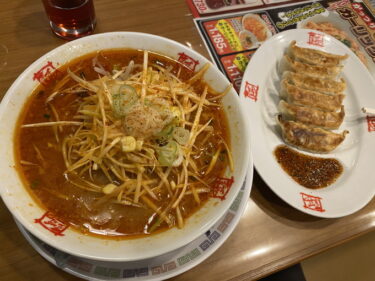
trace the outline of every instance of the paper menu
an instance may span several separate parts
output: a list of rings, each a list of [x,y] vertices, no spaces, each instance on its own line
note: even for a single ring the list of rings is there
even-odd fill
[[[368,3],[348,0],[332,1],[322,0],[324,1],[315,1],[301,2],[293,5],[287,4],[271,6],[267,8],[258,9],[195,19],[196,25],[206,45],[213,60],[233,84],[238,91],[246,65],[252,55],[261,44],[273,35],[288,29],[307,28],[323,31],[335,37],[352,49],[368,68],[375,77],[375,20]]]
[[[267,14],[265,13],[251,13],[238,17],[232,17],[228,19],[222,19],[204,22],[204,27],[216,52],[220,55],[228,54],[256,48],[263,42],[274,34],[276,33],[275,27],[271,23]]]
[[[279,3],[286,3],[299,2],[304,0],[260,0],[186,0],[187,3],[191,10],[194,17],[203,17],[208,15],[219,14],[227,13],[242,10],[248,10],[254,8],[264,7],[268,5]]]

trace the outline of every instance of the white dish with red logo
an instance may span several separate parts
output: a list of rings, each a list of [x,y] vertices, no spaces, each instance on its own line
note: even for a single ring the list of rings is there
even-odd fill
[[[286,31],[278,34],[266,41],[254,54],[245,72],[240,93],[240,97],[247,109],[248,118],[251,122],[251,141],[255,167],[264,180],[277,195],[296,209],[315,216],[330,218],[346,216],[357,211],[366,205],[373,197],[375,193],[375,174],[372,170],[375,151],[375,117],[367,116],[360,112],[362,106],[375,107],[375,96],[373,92],[375,88],[375,83],[369,72],[351,50],[331,36],[312,30],[305,29]],[[296,183],[281,167],[276,160],[273,153],[277,146],[284,143],[280,135],[275,117],[278,113],[277,105],[279,101],[278,89],[280,81],[280,76],[278,72],[278,65],[288,46],[292,40],[296,40],[299,46],[317,49],[336,54],[348,54],[342,74],[347,83],[346,97],[344,101],[346,116],[338,132],[346,129],[350,131],[345,140],[337,149],[330,153],[322,155],[307,153],[314,156],[336,158],[343,164],[344,170],[342,175],[330,186],[320,189],[308,189]]]
[[[111,261],[132,261],[158,256],[184,246],[204,233],[217,222],[230,207],[241,187],[247,171],[250,157],[250,141],[244,111],[236,92],[232,89],[223,100],[224,109],[227,113],[231,135],[231,144],[235,167],[233,174],[228,170],[224,177],[218,179],[216,192],[212,196],[226,199],[212,198],[196,213],[188,219],[184,228],[180,230],[175,228],[146,238],[126,240],[101,239],[91,236],[84,235],[68,227],[51,213],[39,207],[24,187],[15,168],[13,137],[17,119],[25,102],[36,86],[45,79],[53,79],[59,75],[57,68],[75,58],[88,53],[104,49],[123,48],[144,49],[166,55],[183,63],[196,71],[207,63],[211,64],[207,59],[187,47],[172,40],[148,34],[127,32],[116,32],[94,35],[67,43],[51,51],[30,65],[18,78],[9,89],[0,106],[0,153],[2,157],[0,163],[0,192],[3,200],[16,219],[30,232],[39,239],[57,249],[73,255],[94,260]],[[229,82],[219,70],[212,65],[203,78],[212,87],[218,91],[222,91],[228,86]]]
[[[46,244],[31,234],[20,224],[16,221],[17,225],[21,232],[36,251],[48,261],[63,270],[71,274],[86,280],[95,281],[109,280],[148,281],[164,280],[183,273],[196,266],[201,263],[216,251],[226,240],[234,230],[246,208],[252,185],[253,173],[253,167],[251,162],[250,169],[247,174],[246,179],[234,202],[220,220],[207,231],[189,244],[171,252],[149,259],[145,259],[140,261],[120,262],[114,262],[91,260],[70,255],[56,249]],[[205,274],[201,273],[200,278],[204,281]]]

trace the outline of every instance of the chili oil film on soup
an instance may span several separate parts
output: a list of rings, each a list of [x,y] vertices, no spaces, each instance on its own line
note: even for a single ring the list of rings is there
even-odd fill
[[[202,79],[208,65],[195,73],[172,59],[151,52],[127,49],[113,49],[92,53],[76,59],[58,69],[60,78],[38,86],[24,106],[15,135],[15,151],[18,171],[27,189],[41,206],[55,214],[58,218],[83,232],[104,237],[138,237],[160,232],[175,226],[183,229],[186,219],[196,211],[209,199],[215,179],[222,176],[227,169],[233,170],[233,162],[230,149],[229,130],[220,99],[230,90],[229,86],[223,93],[214,92]]]

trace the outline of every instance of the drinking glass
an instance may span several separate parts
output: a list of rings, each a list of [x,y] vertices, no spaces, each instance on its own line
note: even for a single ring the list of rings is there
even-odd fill
[[[94,30],[96,24],[96,20],[93,0],[42,0],[49,20],[52,31],[59,37],[69,40],[75,39],[87,35],[91,34]]]

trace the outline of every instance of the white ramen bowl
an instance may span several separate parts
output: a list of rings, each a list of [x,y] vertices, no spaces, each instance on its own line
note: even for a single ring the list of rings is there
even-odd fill
[[[98,50],[118,48],[144,49],[165,55],[171,58],[182,61],[197,71],[207,63],[211,64],[207,59],[183,45],[168,39],[148,34],[125,32],[116,32],[94,35],[67,43],[53,50],[40,58],[27,68],[18,78],[9,89],[0,106],[0,154],[2,155],[0,163],[0,193],[5,203],[15,218],[29,231],[34,235],[51,246],[67,253],[85,258],[109,261],[125,261],[138,260],[158,256],[183,246],[189,243],[209,229],[223,215],[233,202],[244,180],[248,167],[250,155],[249,134],[245,116],[237,93],[232,89],[223,100],[224,108],[228,118],[231,140],[231,145],[234,162],[234,172],[230,173],[229,168],[225,176],[230,180],[233,176],[234,181],[224,200],[212,198],[198,211],[188,219],[183,229],[173,228],[158,234],[136,239],[125,239],[119,240],[98,238],[90,235],[84,235],[61,222],[50,213],[36,204],[24,186],[15,167],[14,142],[14,134],[16,122],[27,99],[37,86],[42,75],[53,75],[54,68],[65,64],[73,59]],[[229,83],[225,76],[212,64],[203,79],[216,90],[223,91]]]

